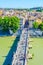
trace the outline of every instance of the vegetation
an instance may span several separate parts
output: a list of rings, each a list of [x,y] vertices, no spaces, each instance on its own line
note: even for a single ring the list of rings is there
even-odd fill
[[[19,27],[19,23],[20,21],[18,17],[14,16],[10,17],[6,16],[4,18],[0,17],[0,26],[4,32],[11,30],[14,32],[16,32]]]
[[[41,29],[39,30],[43,31],[43,22],[40,24],[37,23],[39,22],[34,22],[33,24],[33,28],[37,29]]]
[[[10,36],[6,37],[0,37],[0,65],[4,65],[2,64],[4,63],[7,56],[9,52],[12,47],[13,44],[16,37],[13,37]],[[9,60],[10,60],[10,59],[9,58]],[[6,63],[6,65],[7,65],[7,64]]]
[[[33,22],[33,28],[38,29],[38,25],[39,25],[37,22]]]
[[[41,8],[40,10],[36,10],[36,12],[42,12]]]
[[[43,22],[39,25],[39,29],[43,31]]]
[[[31,57],[33,58],[29,60],[28,58],[27,65],[39,65],[43,64],[43,51],[42,53],[43,47],[43,38],[29,38],[34,41],[29,43],[31,44],[29,45],[32,45],[32,49],[29,50],[28,48],[28,50],[30,54],[34,54],[35,55]]]

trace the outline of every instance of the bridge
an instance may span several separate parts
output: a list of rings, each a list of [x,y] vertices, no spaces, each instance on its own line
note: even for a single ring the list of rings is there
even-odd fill
[[[25,15],[25,17],[21,15],[17,16],[17,17],[23,20],[22,23],[23,21],[22,25],[23,23],[23,27],[27,19],[29,22],[29,28],[32,28],[33,26],[33,22],[35,22],[31,19],[29,19],[28,15]]]
[[[17,50],[13,57],[13,60],[12,65],[26,65],[26,51],[27,45],[28,35],[28,31],[27,28],[23,29],[20,39],[20,42],[19,40]]]
[[[28,35],[28,28],[23,28],[21,36],[20,35],[20,40],[19,40],[16,52],[13,56],[13,58],[12,65],[26,65],[26,51],[27,47]],[[21,19],[23,19],[23,25],[25,25],[26,18],[22,17],[18,17]]]
[[[28,16],[26,14],[25,17],[21,15],[18,15],[17,17],[23,20],[23,24],[24,26],[25,22],[28,18]]]

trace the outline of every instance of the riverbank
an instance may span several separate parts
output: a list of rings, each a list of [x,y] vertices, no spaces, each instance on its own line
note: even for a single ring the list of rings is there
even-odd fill
[[[30,38],[30,40],[33,40],[29,42],[28,47],[29,47],[30,44],[31,46],[33,47],[29,49],[29,48],[28,49],[28,55],[26,56],[28,56],[27,59],[27,65],[34,65],[32,64],[36,65],[40,65],[43,64],[43,38]],[[31,59],[29,59],[29,55],[28,57],[29,53],[31,57],[32,55]]]
[[[4,37],[0,37],[0,65],[3,65],[4,62],[12,46],[15,39],[15,35],[14,37],[10,36],[6,36]]]

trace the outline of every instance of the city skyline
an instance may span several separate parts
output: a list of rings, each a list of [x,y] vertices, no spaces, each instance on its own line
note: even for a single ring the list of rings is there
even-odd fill
[[[43,7],[43,0],[0,0],[0,8],[28,8],[39,7]]]

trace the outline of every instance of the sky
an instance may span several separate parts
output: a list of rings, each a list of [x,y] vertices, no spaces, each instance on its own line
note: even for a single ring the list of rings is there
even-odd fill
[[[39,7],[43,7],[43,0],[0,0],[0,8],[28,8]]]

